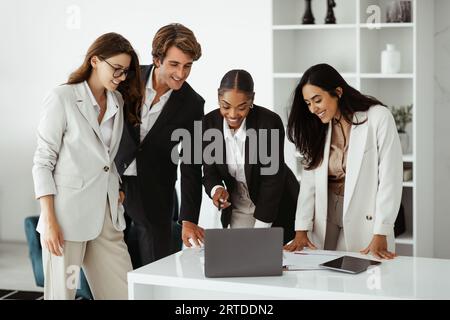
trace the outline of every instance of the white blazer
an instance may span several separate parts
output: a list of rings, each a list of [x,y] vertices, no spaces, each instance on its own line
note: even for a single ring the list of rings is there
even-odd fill
[[[114,161],[115,156],[118,150],[123,128],[123,100],[119,92],[114,92],[118,103],[118,110],[114,117],[113,132],[109,149],[102,141],[96,112],[84,84],[80,83],[73,85],[63,85],[56,88],[45,98],[43,112],[38,129],[37,142],[37,148],[34,157],[33,175],[36,199],[46,195],[54,195],[54,205],[57,221],[62,229],[64,240],[73,241],[87,241],[96,238],[102,230],[108,198],[111,211],[111,216],[115,229],[122,231],[125,227],[123,208],[119,203],[119,176]],[[45,229],[42,214],[36,229],[42,234]]]
[[[387,235],[388,249],[394,251],[395,247],[393,227],[401,203],[403,167],[401,146],[393,116],[387,108],[382,106],[373,106],[366,112],[358,112],[354,115],[353,122],[360,122],[367,118],[364,124],[351,127],[347,160],[343,210],[343,229],[347,251],[357,251],[367,248],[374,234]],[[311,241],[319,248],[324,248],[327,219],[328,181],[328,167],[331,138],[331,122],[328,129],[322,163],[314,170],[303,170],[301,185],[296,215],[296,230],[310,230]]]

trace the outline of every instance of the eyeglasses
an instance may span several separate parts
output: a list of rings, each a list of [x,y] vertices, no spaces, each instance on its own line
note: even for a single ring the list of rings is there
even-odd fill
[[[112,68],[114,69],[113,76],[115,78],[120,78],[124,73],[126,78],[130,72],[130,70],[128,69],[117,68],[110,63],[109,63],[106,59],[102,61],[104,61]]]

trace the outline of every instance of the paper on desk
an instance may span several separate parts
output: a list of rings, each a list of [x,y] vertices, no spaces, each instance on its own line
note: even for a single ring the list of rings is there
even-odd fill
[[[286,266],[288,270],[315,270],[320,269],[319,264],[335,259],[340,256],[340,255],[332,251],[318,250],[305,250],[303,251],[299,251],[291,252],[283,251],[283,266]]]

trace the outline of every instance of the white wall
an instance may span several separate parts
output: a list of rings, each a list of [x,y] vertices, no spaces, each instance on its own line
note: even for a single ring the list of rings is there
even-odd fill
[[[271,0],[177,0],[158,1],[152,0],[105,1],[95,0],[10,0],[0,1],[0,30],[2,41],[0,53],[0,219],[0,240],[24,240],[23,220],[27,215],[38,214],[38,203],[34,200],[31,174],[32,158],[35,146],[35,132],[39,117],[42,98],[53,87],[65,81],[69,73],[81,63],[84,53],[91,42],[102,33],[112,31],[121,33],[131,41],[139,53],[143,63],[151,62],[150,51],[152,38],[158,27],[171,22],[182,22],[194,31],[202,45],[204,55],[195,65],[189,81],[206,100],[206,112],[216,107],[216,88],[224,72],[232,68],[245,68],[254,75],[256,90],[256,102],[271,107],[272,101],[271,62],[272,58],[271,35]],[[448,142],[450,111],[450,21],[447,15],[450,11],[450,0],[435,0],[435,98],[436,102],[435,135],[435,257],[450,258],[450,201],[448,184],[450,180],[450,149]],[[71,14],[65,11],[72,5],[80,7],[81,29],[69,29]],[[217,221],[211,218],[212,208],[205,195],[201,224],[205,226],[213,226]]]
[[[440,258],[450,258],[450,194],[449,188],[450,178],[450,145],[448,141],[450,125],[449,123],[450,115],[450,21],[448,16],[450,12],[450,1],[446,0],[435,0],[435,89],[435,127],[434,131],[435,135],[435,193],[434,197],[435,201],[435,237],[434,241],[435,249],[435,257]]]
[[[206,100],[205,112],[216,108],[216,89],[223,74],[231,68],[246,68],[255,78],[256,103],[271,107],[272,100],[271,63],[272,58],[271,37],[271,0],[265,0],[168,0],[164,1],[148,0],[107,1],[93,0],[11,0],[0,2],[0,28],[2,43],[0,54],[1,75],[0,86],[0,240],[24,240],[23,221],[26,216],[38,213],[38,202],[34,200],[31,171],[35,142],[35,131],[38,123],[42,99],[51,88],[66,81],[69,73],[81,63],[88,46],[102,33],[113,31],[120,33],[129,39],[138,51],[142,63],[149,63],[151,59],[151,42],[154,34],[160,26],[173,22],[181,22],[193,30],[203,47],[203,57],[195,63],[189,81]],[[210,203],[204,199],[206,203],[200,222],[205,226],[213,226],[216,222],[211,216]],[[80,29],[74,29],[73,11],[69,10],[74,4],[80,11]]]

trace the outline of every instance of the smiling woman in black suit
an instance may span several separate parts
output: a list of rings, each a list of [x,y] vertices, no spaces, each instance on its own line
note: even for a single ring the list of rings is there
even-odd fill
[[[294,221],[299,185],[297,179],[284,162],[284,143],[285,135],[283,123],[277,114],[263,107],[253,104],[254,97],[253,80],[250,74],[244,70],[231,70],[225,74],[218,89],[219,107],[205,116],[203,122],[203,130],[215,129],[221,133],[219,141],[213,141],[220,146],[208,161],[206,149],[212,142],[204,142],[203,184],[206,192],[212,199],[215,206],[221,209],[221,221],[224,228],[244,228],[280,226],[284,228],[284,238],[286,243],[294,233]],[[203,240],[203,232],[199,232],[197,238],[192,239],[194,243]],[[187,239],[183,239],[186,245]]]

